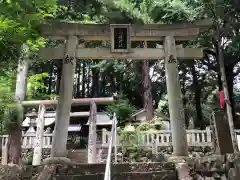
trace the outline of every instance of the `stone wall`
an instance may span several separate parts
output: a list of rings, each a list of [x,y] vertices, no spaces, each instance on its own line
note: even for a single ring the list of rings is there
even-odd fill
[[[188,158],[186,161],[191,170],[191,176],[192,176],[194,180],[203,180],[204,178],[208,178],[208,180],[216,180],[214,179],[223,180],[239,180],[240,178],[240,155],[239,153],[237,154],[219,155],[215,155],[197,158]]]
[[[42,170],[43,166],[20,166],[14,166],[0,165],[0,180],[30,180],[35,176]]]
[[[175,169],[173,163],[140,163],[142,164],[136,163],[138,164],[117,164],[112,166],[112,172],[114,175],[115,179],[122,179],[124,174],[126,179],[126,175],[130,176],[134,175],[135,179],[141,175],[145,175],[149,176],[158,175],[158,177],[166,176],[172,177],[171,180],[176,180],[176,174]],[[87,175],[92,175],[97,177],[97,175],[104,175],[105,168],[105,164],[89,164],[69,165],[59,164],[54,166],[57,168],[51,174],[54,178],[56,175],[61,176],[73,177],[75,175],[82,175],[87,177],[86,180],[90,177]],[[2,165],[0,168],[0,180],[36,180],[41,171],[43,173],[44,165],[36,166],[12,166]],[[158,174],[153,174],[162,170],[166,170]],[[148,174],[144,174],[145,171]],[[159,179],[156,176],[155,179]]]
[[[111,167],[111,179],[114,180],[126,179],[131,180],[144,180],[148,179],[155,180],[176,180],[177,178],[177,173],[175,169],[175,167],[173,163],[130,163],[132,164],[126,163],[120,163],[118,164],[113,164]],[[66,166],[61,166],[57,167],[56,172],[55,178],[58,179],[66,180],[75,178],[76,179],[91,179],[93,180],[104,179],[105,165],[106,164],[78,164],[80,165]]]
[[[172,155],[173,151],[172,147],[158,147],[158,152],[156,155],[152,154],[152,150],[149,148],[148,150],[147,148],[143,149],[139,148],[130,147],[128,148],[123,148],[125,149],[118,148],[118,157],[122,156],[123,162],[143,162],[152,161],[161,162],[166,161],[167,157],[171,155]],[[189,147],[189,157],[192,158],[197,158],[201,157],[210,156],[214,154],[214,152],[213,148],[209,147]],[[102,151],[102,157],[103,159],[107,157],[107,150],[105,149],[103,150]],[[112,152],[114,153],[114,148]]]
[[[225,164],[226,164],[224,156],[220,156],[214,155],[213,156],[209,156],[191,159],[190,158],[186,161],[188,165],[190,168],[190,174],[193,178],[195,180],[200,180],[207,177],[210,180],[210,179],[214,180],[217,179],[221,180],[220,179],[224,180],[227,179],[227,172]]]
[[[159,147],[158,149],[158,153],[157,155],[153,155],[151,149],[141,149],[137,148],[137,151],[133,148],[130,147],[125,150],[123,150],[120,148],[118,148],[118,162],[147,162],[154,161],[161,162],[166,161],[166,156],[171,155],[172,155],[172,147]],[[213,149],[210,147],[189,147],[189,156],[192,158],[196,158],[208,156],[213,155]],[[24,164],[30,165],[32,161],[33,151],[33,149],[24,149],[22,153]],[[102,159],[97,161],[101,163],[104,163],[107,157],[108,149],[106,148],[102,148],[98,151],[97,155],[98,159]],[[50,155],[51,149],[43,149],[42,153],[43,159],[50,157]],[[112,156],[112,161],[114,158],[114,149],[113,147]]]
[[[239,180],[240,174],[240,153],[236,154],[220,155],[214,155],[202,157],[188,158],[183,158],[189,167],[190,169],[190,174],[193,179],[194,180]],[[5,166],[1,165],[0,168],[0,180],[30,180],[34,176],[38,175],[41,170],[42,172],[43,166],[29,166],[27,165],[19,167],[20,166]],[[126,163],[117,165],[118,167],[113,166],[113,172],[114,168],[118,174],[120,170],[123,172],[149,172],[163,170],[174,171],[174,164],[169,162],[155,163],[145,163],[134,163],[130,164]],[[104,172],[105,168],[105,164],[80,164],[82,165],[64,166],[60,165],[57,169],[58,174],[69,174],[69,175],[82,172],[82,174],[90,172],[93,174],[97,172]]]
[[[33,154],[33,149],[23,149],[22,154],[22,156],[23,164],[30,165],[32,164]],[[47,148],[49,149],[43,149],[42,152],[42,159],[46,159],[46,158],[50,157],[51,149]]]

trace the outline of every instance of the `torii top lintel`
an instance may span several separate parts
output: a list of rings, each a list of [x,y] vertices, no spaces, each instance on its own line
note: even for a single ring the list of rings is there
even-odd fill
[[[176,40],[182,41],[183,40],[194,40],[199,33],[204,31],[208,29],[212,24],[212,20],[201,20],[203,21],[198,21],[191,23],[174,24],[156,25],[141,25],[131,24],[131,40],[141,40],[158,41],[162,39],[167,36],[174,36]],[[52,39],[65,39],[67,36],[72,35],[79,36],[80,39],[91,40],[110,40],[110,36],[111,32],[109,24],[85,24],[73,23],[57,22],[53,22],[47,25],[43,25],[41,29],[41,34],[48,37]]]

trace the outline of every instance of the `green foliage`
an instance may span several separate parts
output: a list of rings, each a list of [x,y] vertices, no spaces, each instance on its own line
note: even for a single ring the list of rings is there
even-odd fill
[[[6,118],[6,110],[8,110],[10,106],[12,106],[14,94],[13,88],[14,90],[14,82],[15,84],[13,73],[9,72],[7,72],[0,76],[0,125],[0,134],[7,130],[5,127],[7,123],[5,122]]]
[[[21,124],[23,119],[23,108],[21,104],[14,103],[14,101],[10,104],[8,104],[8,105],[5,109],[3,120],[3,126],[5,131],[9,133],[10,132],[16,130],[18,127],[19,129],[19,124]]]
[[[238,74],[240,68],[238,63],[240,58],[239,50],[240,44],[239,37],[239,11],[236,11],[233,1],[179,0],[144,0],[140,1],[128,0],[111,0],[97,1],[93,0],[83,1],[72,1],[64,0],[58,1],[61,5],[57,5],[55,0],[37,0],[33,2],[29,0],[1,1],[0,12],[0,66],[6,69],[15,69],[19,55],[21,51],[22,44],[28,44],[31,50],[31,54],[40,47],[45,45],[45,39],[39,35],[39,27],[48,20],[55,18],[67,22],[94,23],[119,23],[148,24],[177,23],[188,22],[199,19],[208,18],[214,18],[214,26],[219,25],[221,29],[222,35],[228,42],[223,45],[226,66],[230,69],[227,74],[231,74],[235,69],[232,78]],[[79,92],[75,93],[83,97],[90,96],[91,88],[91,73],[92,63],[96,68],[96,77],[100,80],[96,88],[98,92],[97,96],[104,96],[107,90],[103,88],[109,80],[113,91],[120,92],[125,95],[125,98],[120,98],[117,103],[108,107],[108,111],[117,113],[118,119],[125,120],[129,118],[135,108],[138,109],[142,108],[142,97],[143,93],[142,82],[142,62],[138,61],[128,60],[124,61],[120,60],[111,61],[107,60],[102,60],[94,63],[90,60],[85,60],[89,62],[84,64],[85,70],[80,64],[78,76],[85,78],[77,85],[83,89],[88,88],[88,94]],[[209,116],[213,110],[218,107],[218,97],[217,99],[218,84],[217,75],[218,71],[214,51],[211,55],[208,50],[202,60],[195,61],[196,73],[198,85],[193,83],[193,73],[191,72],[190,63],[183,61],[184,66],[179,66],[181,84],[182,88],[185,92],[184,97],[186,101],[184,107],[187,113],[187,117],[195,119],[195,123],[199,121],[196,112],[196,105],[194,97],[196,93],[196,89],[201,89],[201,102],[203,121],[207,123]],[[48,99],[56,95],[47,95],[47,73],[34,75],[37,73],[49,72],[57,74],[56,69],[57,63],[54,62],[55,66],[51,72],[48,62],[44,63],[35,57],[30,56],[31,61],[33,59],[35,63],[31,68],[33,74],[29,78],[27,99]],[[158,103],[158,110],[168,116],[168,103],[166,93],[166,82],[163,61],[150,61],[150,68],[152,72],[156,77],[152,78],[153,98]],[[3,113],[11,100],[14,90],[13,80],[9,80],[8,74],[1,75],[4,79],[0,79],[0,115],[2,118]],[[201,37],[198,45],[212,49],[214,45],[212,41],[216,29],[213,29]],[[196,42],[184,42],[184,46],[186,45],[190,46]],[[106,42],[99,42],[100,46],[106,46]],[[141,128],[148,128],[145,123]],[[238,93],[234,98],[238,100]]]
[[[32,150],[25,153],[24,154],[22,158],[22,163],[25,165],[32,165],[33,157],[33,151]]]
[[[58,8],[56,19],[60,19],[61,21],[72,22],[76,22],[85,23],[87,24],[92,23],[101,22],[104,18],[101,13],[102,11],[102,5],[100,2],[100,1],[93,0],[83,1],[76,1],[62,0],[57,2],[59,3]]]
[[[0,77],[0,115],[1,131],[0,133],[7,133],[17,128],[19,124],[23,117],[23,109],[21,105],[17,104],[16,103],[14,99],[14,92],[15,80],[14,73],[9,72]]]
[[[45,83],[45,80],[49,77],[48,73],[40,73],[42,74],[38,74],[32,75],[28,77],[27,92],[27,98],[28,100],[35,99],[51,99],[55,97],[55,95],[54,94],[50,94],[50,95],[46,93],[47,91],[47,87]]]
[[[155,133],[159,131],[160,130],[162,126],[162,122],[158,119],[155,117],[152,121],[144,122],[143,122],[136,126],[129,124],[122,128],[118,128],[118,133],[120,138],[120,142],[124,145],[122,146],[134,146],[139,147],[143,140],[143,134],[151,133]]]
[[[95,66],[99,71],[102,76],[112,77],[113,81],[111,82],[112,86],[117,87],[116,92],[117,92],[126,96],[125,99],[127,98],[130,102],[134,102],[132,105],[136,106],[136,101],[137,103],[141,102],[142,94],[142,65],[141,61],[136,61],[128,60],[122,61],[124,60],[117,60],[111,61],[107,60],[103,60],[99,62]],[[140,107],[137,106],[139,109],[141,106]]]
[[[151,121],[145,122],[143,122],[136,126],[130,125],[130,124],[122,128],[118,128],[118,133],[122,147],[124,155],[125,156],[129,158],[131,162],[138,161],[136,162],[143,161],[143,162],[149,159],[151,159],[153,153],[149,152],[144,151],[146,150],[141,149],[141,145],[145,139],[143,135],[145,134],[156,133],[160,130],[162,126],[162,122],[156,117]]]
[[[151,151],[152,150],[147,151],[141,148],[133,146],[134,147],[128,147],[122,152],[124,153],[123,156],[126,157],[127,157],[128,161],[133,162],[146,162],[150,159],[152,159],[153,155]]]
[[[129,102],[127,99],[123,99],[122,98],[118,99],[115,103],[108,106],[107,108],[108,112],[112,113],[116,113],[116,115],[120,121],[120,123],[124,121],[129,119],[134,110],[134,108]]]
[[[56,0],[38,0],[34,1],[28,0],[24,1],[20,0],[16,0],[12,1],[10,0],[4,1],[6,0],[1,0],[0,3],[1,4],[0,9],[1,13],[0,18],[0,62],[10,62],[14,61],[17,62],[17,57],[19,56],[20,52],[21,45],[25,43],[29,45],[31,49],[36,50],[40,46],[44,45],[44,42],[39,33],[39,28],[41,24],[45,23],[46,19],[52,18],[55,16],[57,8]]]
[[[162,125],[162,121],[156,117],[154,117],[151,121],[143,122],[139,124],[136,128],[136,132],[140,132],[138,133],[145,132],[155,132],[159,130],[161,130]]]
[[[164,115],[169,116],[168,105],[168,99],[166,94],[164,95],[163,95],[158,104],[158,106],[157,111],[164,114]]]
[[[202,14],[203,14],[203,10],[201,2],[197,1],[194,2],[186,0],[164,0],[160,1],[156,0],[145,0],[141,1],[138,5],[135,1],[127,0],[118,0],[114,1],[104,0],[103,2],[108,6],[106,7],[118,9],[126,14],[135,21],[139,21],[146,24],[161,23],[183,22],[188,21],[192,21],[201,18]]]

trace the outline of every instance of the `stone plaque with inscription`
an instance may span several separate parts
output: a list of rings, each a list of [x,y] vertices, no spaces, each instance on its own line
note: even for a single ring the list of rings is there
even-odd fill
[[[233,153],[234,151],[232,142],[231,137],[230,130],[227,118],[226,113],[222,111],[218,112],[215,113],[213,124],[214,122],[214,126],[216,141],[216,146],[217,144],[216,150],[216,154],[220,154],[223,155],[229,153]]]

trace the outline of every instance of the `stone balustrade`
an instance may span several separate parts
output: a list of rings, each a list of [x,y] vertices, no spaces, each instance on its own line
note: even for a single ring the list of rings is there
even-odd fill
[[[158,147],[166,147],[171,146],[171,130],[161,130],[157,132],[147,132],[139,133],[135,135],[133,134],[129,136],[127,136],[127,139],[121,139],[118,135],[116,145],[118,146],[127,145],[128,144],[123,142],[129,142],[129,144],[133,143],[138,145],[140,146],[153,147],[153,144],[157,146]],[[200,147],[212,146],[213,143],[212,132],[210,128],[206,128],[205,130],[187,130],[187,138],[188,144],[189,146]],[[29,149],[34,148],[34,143],[35,137],[34,133],[26,133],[22,135],[22,148],[25,149]],[[108,145],[110,138],[111,133],[105,129],[104,128],[100,134],[98,131],[98,143],[96,144],[101,144],[103,148],[104,147],[108,147]],[[52,141],[53,137],[52,133],[45,133],[44,136],[43,144],[43,148],[51,148],[52,146]],[[2,137],[1,135],[2,141],[2,148],[6,147],[7,143],[8,137],[7,135],[3,135]],[[240,145],[240,135],[240,130],[235,130],[237,137],[239,147]],[[83,140],[81,137],[80,140]],[[84,140],[87,141],[85,138]]]
[[[172,142],[171,137],[171,130],[161,130],[157,132],[146,132],[134,134],[132,134],[123,138],[128,138],[126,139],[122,139],[119,137],[117,137],[117,143],[115,143],[119,146],[124,142],[129,142],[129,144],[137,144],[140,146],[151,146],[154,144],[161,147],[171,146]],[[212,146],[212,132],[209,127],[204,130],[187,130],[187,137],[188,145],[191,146]],[[110,138],[111,132],[106,130],[107,129],[103,129],[102,138],[102,145],[108,147],[108,143]]]
[[[27,134],[22,136],[22,148],[25,149],[30,149],[34,148],[35,140],[36,136],[31,134]],[[52,134],[46,134],[44,135],[43,144],[43,148],[51,148],[52,146],[52,138],[53,138]],[[8,139],[8,135],[3,135],[2,138],[2,147],[6,147]]]
[[[120,146],[124,145],[125,146],[129,144],[131,147],[131,144],[136,144],[140,146],[151,147],[155,148],[154,147],[154,146],[159,147],[168,147],[172,145],[171,134],[171,130],[161,130],[157,132],[147,132],[132,134],[123,138],[128,138],[126,139],[122,139],[118,135],[116,145]],[[197,130],[195,129],[191,130],[187,130],[186,129],[188,146],[195,147],[212,147],[214,142],[213,141],[213,135],[212,130],[208,127],[204,130]],[[107,129],[103,129],[102,136],[102,146],[104,147],[108,147],[109,139],[110,141],[111,132],[106,130]],[[236,129],[235,131],[237,139],[238,145],[239,150],[240,148],[240,130]],[[129,142],[130,143],[125,143],[125,142]]]

